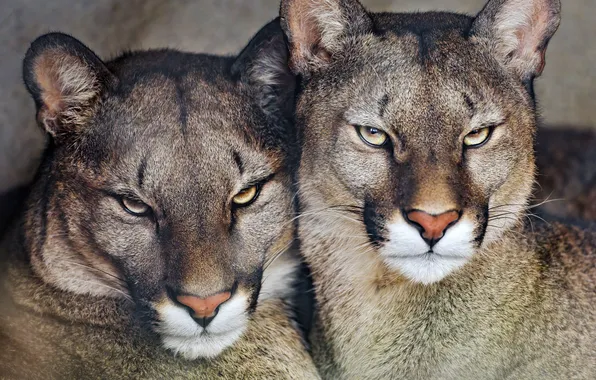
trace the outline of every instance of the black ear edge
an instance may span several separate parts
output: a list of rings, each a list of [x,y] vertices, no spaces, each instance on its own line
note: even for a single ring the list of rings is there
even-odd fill
[[[116,82],[116,78],[108,69],[101,59],[79,40],[67,34],[58,32],[51,32],[34,39],[25,55],[23,62],[23,79],[26,87],[33,98],[38,109],[43,106],[40,87],[35,76],[35,63],[37,58],[42,54],[52,49],[61,49],[67,54],[80,59],[84,62],[95,75],[99,85],[105,87],[112,85]]]
[[[231,67],[231,75],[235,78],[249,82],[250,80],[249,76],[251,67],[253,67],[261,52],[267,46],[279,43],[281,48],[287,50],[285,35],[280,26],[280,18],[278,17],[268,23],[259,30],[237,56]]]
[[[260,29],[238,56],[231,67],[231,73],[234,78],[258,89],[258,102],[260,107],[268,113],[275,108],[284,108],[283,105],[288,104],[288,97],[293,97],[297,79],[290,69],[289,64],[289,53],[284,34],[280,27],[279,18],[276,18]]]

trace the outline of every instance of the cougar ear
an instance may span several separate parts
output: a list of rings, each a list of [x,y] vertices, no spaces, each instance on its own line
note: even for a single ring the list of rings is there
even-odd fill
[[[279,24],[279,19],[275,19],[262,28],[251,40],[238,56],[234,62],[231,69],[233,76],[238,77],[244,82],[255,88],[258,104],[267,116],[278,117],[292,112],[293,108],[296,78],[289,68],[288,63],[289,55],[284,36]]]
[[[26,54],[23,64],[23,75],[25,83],[36,104],[38,121],[48,133],[55,138],[72,133],[82,128],[95,111],[97,105],[103,92],[109,86],[115,83],[116,79],[101,60],[89,49],[73,37],[59,33],[50,33],[37,38],[31,45]]]
[[[369,32],[373,30],[372,20],[362,5],[356,0],[281,0],[281,25],[288,39],[290,54],[290,65],[293,71],[298,74],[306,75],[323,67],[332,59],[334,55],[342,51],[347,37]]]
[[[554,34],[559,26],[561,5],[559,0],[490,0],[476,18],[472,27],[471,34],[487,43],[493,54],[523,81],[532,79],[540,75],[544,69],[546,48],[550,39]]]

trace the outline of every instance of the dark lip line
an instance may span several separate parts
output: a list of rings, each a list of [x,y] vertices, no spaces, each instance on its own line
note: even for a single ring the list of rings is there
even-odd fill
[[[430,251],[427,251],[427,252],[419,254],[413,255],[387,255],[384,257],[391,258],[418,258],[432,255],[443,258],[459,259],[463,259],[467,258],[463,256],[449,255],[445,255]]]
[[[199,337],[203,337],[208,336],[208,337],[217,338],[221,337],[225,335],[229,332],[232,332],[233,330],[228,331],[228,332],[220,333],[214,334],[216,333],[208,332],[204,329],[198,335]],[[194,336],[179,335],[173,334],[167,334],[159,332],[157,332],[161,335],[170,337],[183,338],[196,337]]]

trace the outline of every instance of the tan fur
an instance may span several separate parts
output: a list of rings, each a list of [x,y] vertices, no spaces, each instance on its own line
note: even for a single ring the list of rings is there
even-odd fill
[[[312,267],[319,308],[317,327],[312,336],[314,358],[324,378],[411,379],[590,379],[596,369],[596,356],[593,348],[596,319],[593,279],[595,275],[592,256],[584,254],[585,246],[596,244],[595,234],[559,225],[512,230],[508,236],[477,253],[476,257],[454,276],[434,285],[415,284],[388,269],[368,246],[366,237],[356,229],[356,223],[338,221],[336,217],[306,218],[301,223],[312,228],[302,228],[303,251]],[[528,237],[537,238],[538,244],[528,244]],[[551,261],[547,266],[543,260],[545,254]],[[321,230],[326,231],[325,238],[318,234]],[[340,236],[329,231],[342,231]],[[509,368],[508,372],[501,372],[500,368]]]
[[[297,332],[287,318],[287,306],[279,298],[265,301],[260,304],[245,334],[237,344],[214,360],[203,360],[189,361],[166,350],[137,326],[130,317],[134,305],[124,299],[103,298],[90,303],[88,296],[79,296],[57,291],[46,284],[33,274],[25,262],[17,259],[11,261],[2,289],[0,324],[0,343],[2,347],[0,373],[1,379],[64,379],[68,378],[109,379],[123,378],[136,379],[161,379],[166,378],[211,379],[215,378],[238,379],[243,378],[266,379],[314,379],[319,378],[306,351],[297,348],[296,342],[301,342]]]
[[[299,175],[299,192],[302,215],[299,226],[302,252],[311,268],[318,305],[316,327],[312,337],[314,358],[325,379],[593,379],[596,375],[596,309],[595,232],[532,219],[527,207],[535,180],[534,137],[536,120],[531,80],[542,71],[538,62],[558,24],[560,2],[543,0],[491,0],[476,19],[448,13],[406,14],[364,14],[356,0],[337,1],[344,14],[352,14],[364,28],[338,38],[345,46],[323,68],[307,73],[297,105],[297,119],[303,134],[303,152]],[[435,245],[423,241],[422,232],[406,218],[413,209],[434,215],[457,210],[461,216]],[[357,134],[360,126],[375,128],[387,134],[390,144],[372,148]],[[483,146],[465,147],[464,136],[482,127],[491,127],[492,134]],[[290,18],[285,29],[292,51],[294,30]],[[308,7],[309,1],[287,0],[281,14],[293,3]],[[508,52],[500,42],[516,38],[515,47]],[[515,5],[523,5],[526,12],[514,12]],[[375,26],[366,28],[366,18]]]
[[[104,63],[76,38],[55,32],[40,37],[32,43],[23,63],[25,84],[36,103],[40,125],[53,136],[23,211],[0,246],[2,280],[0,284],[0,379],[118,378],[235,378],[308,379],[319,378],[297,325],[294,305],[299,260],[290,249],[294,239],[291,166],[297,148],[289,139],[292,101],[294,80],[286,64],[287,55],[279,26],[271,22],[260,31],[237,57],[221,57],[167,50],[133,52]],[[236,195],[253,187],[255,196],[248,204],[235,202]],[[201,308],[208,303],[209,313]]]

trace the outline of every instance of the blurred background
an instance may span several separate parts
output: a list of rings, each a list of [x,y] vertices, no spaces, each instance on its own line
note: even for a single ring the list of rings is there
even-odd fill
[[[34,122],[34,106],[21,81],[21,61],[31,41],[41,34],[51,31],[61,31],[71,34],[82,41],[105,60],[115,56],[124,50],[163,47],[171,47],[189,51],[228,54],[236,53],[262,25],[277,15],[280,0],[90,0],[0,0],[0,192],[28,181],[33,175],[45,138]],[[569,126],[585,129],[596,129],[596,0],[562,0],[563,12],[561,27],[551,42],[547,55],[547,65],[542,77],[538,80],[536,88],[545,126]],[[484,5],[485,0],[362,0],[363,4],[371,11],[405,11],[446,10],[474,14]]]

